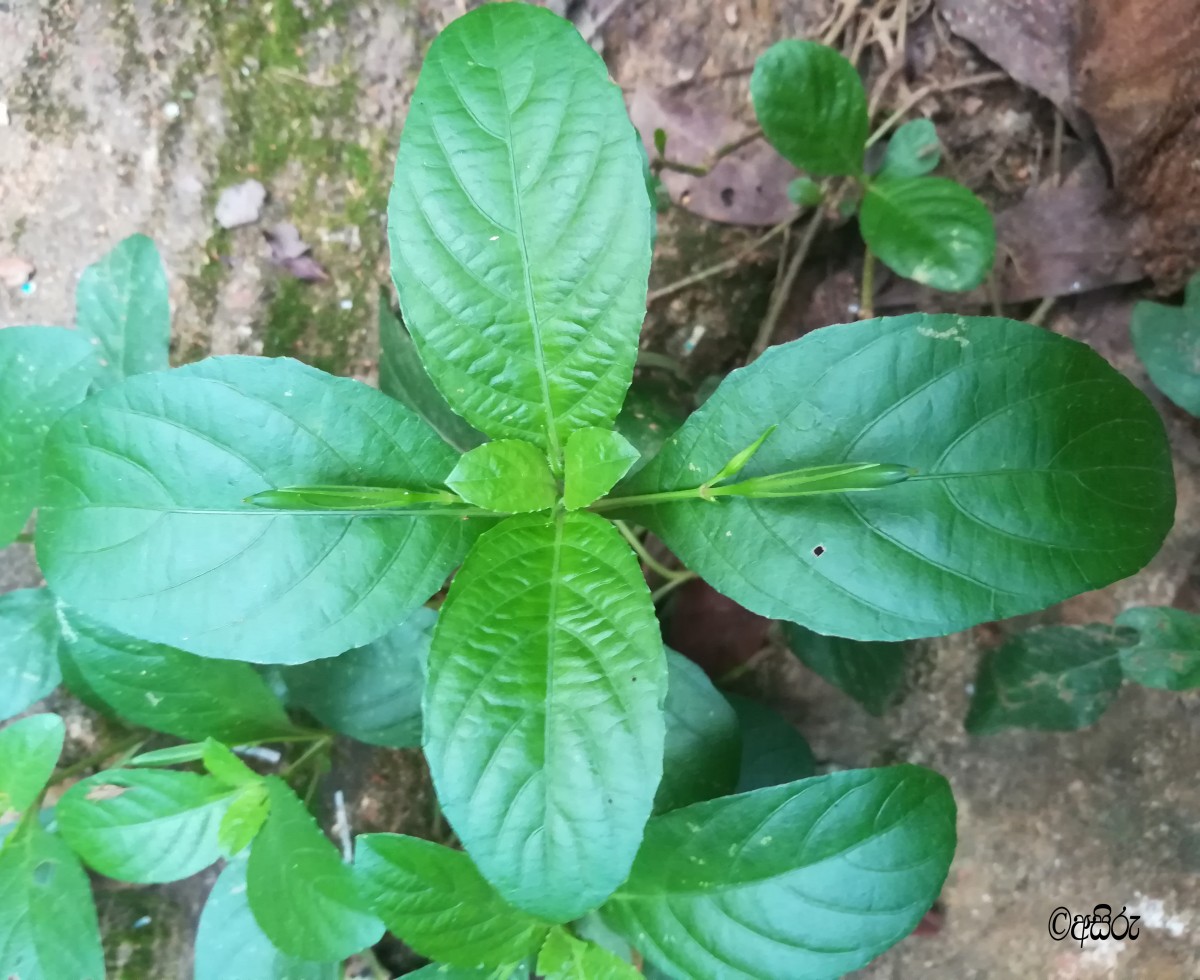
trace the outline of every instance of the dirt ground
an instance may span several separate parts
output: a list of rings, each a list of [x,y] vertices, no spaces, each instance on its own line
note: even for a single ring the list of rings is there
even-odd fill
[[[0,288],[0,323],[71,324],[74,285],[82,269],[127,234],[140,231],[155,238],[169,271],[177,363],[216,353],[292,354],[337,373],[373,378],[378,290],[388,280],[383,220],[392,158],[424,48],[442,25],[465,9],[460,0],[10,0],[0,3],[0,254],[36,264],[32,288]],[[772,650],[739,685],[773,702],[805,734],[825,768],[846,768],[905,760],[931,766],[950,778],[959,807],[959,848],[943,898],[922,929],[857,975],[872,980],[967,980],[971,978],[1187,980],[1200,979],[1200,696],[1129,688],[1092,730],[1065,734],[1014,733],[968,738],[962,725],[980,652],[998,641],[994,626],[920,645],[900,704],[877,720],[779,650]],[[673,86],[743,123],[749,119],[744,70],[772,40],[813,35],[849,4],[832,0],[627,0],[597,32],[615,79],[628,91]],[[922,102],[941,127],[952,172],[1000,209],[1017,201],[1050,167],[1055,111],[1045,99],[1009,80]],[[738,363],[763,316],[776,272],[776,252],[764,248],[737,271],[653,305],[643,343],[649,353],[675,359],[673,386],[684,394]],[[1180,502],[1178,524],[1159,557],[1140,575],[1037,617],[1038,622],[1106,620],[1129,604],[1177,604],[1196,610],[1200,589],[1200,454],[1197,423],[1152,394],[1166,418],[1175,450]],[[205,880],[159,893],[104,887],[101,899],[114,944],[112,977],[186,978],[192,920]],[[438,833],[424,768],[415,754],[349,750],[320,795],[347,788],[355,829]],[[837,231],[821,239],[779,322],[777,341],[852,316],[856,254],[852,237]],[[1147,288],[1117,286],[1059,300],[1045,325],[1089,342],[1145,387],[1127,340],[1129,304]],[[720,259],[762,231],[710,223],[676,207],[661,219],[654,289]],[[927,9],[910,28],[913,79],[984,74],[996,66],[946,33]],[[1071,946],[1050,939],[1046,921],[1057,906],[1083,912],[1100,902],[1142,917],[1138,940]],[[294,222],[329,279],[303,283],[272,263],[262,231],[278,220]],[[228,232],[217,227],[212,210],[221,189],[250,178],[261,180],[270,195],[260,222]],[[39,582],[27,545],[0,551],[0,591]],[[68,705],[73,751],[83,755],[99,735],[96,719]],[[561,3],[589,31],[611,0]],[[1083,153],[1069,129],[1056,163],[1064,170]],[[1025,316],[1033,302],[1005,310]]]

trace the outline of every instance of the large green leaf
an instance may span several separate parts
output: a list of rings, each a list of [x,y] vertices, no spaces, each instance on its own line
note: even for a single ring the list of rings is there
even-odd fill
[[[882,769],[847,771],[695,805],[653,819],[629,879],[601,911],[607,922],[655,964],[673,976],[729,980],[803,977],[808,980],[839,977],[861,966],[911,932],[938,895],[953,856],[955,841],[955,808],[948,784],[939,774],[908,765]]]
[[[741,749],[741,739],[737,716],[727,700],[717,691],[701,668],[674,650],[667,649],[668,689],[664,707],[666,727],[663,774],[655,799],[655,813],[661,813],[731,792],[737,781]]]
[[[521,4],[496,4],[480,8],[453,22],[432,42],[404,128],[389,205],[388,227],[393,272],[405,320],[430,375],[456,411],[494,438],[515,437],[543,445],[554,463],[573,429],[612,423],[631,379],[644,308],[651,249],[652,206],[643,188],[642,156],[619,89],[609,80],[607,67],[568,22],[543,9]]]
[[[373,834],[358,837],[355,868],[376,911],[391,931],[419,953],[441,963],[463,967],[499,967],[536,953],[550,926],[506,904],[481,875],[465,853],[413,837],[390,834]]]
[[[247,897],[257,923],[275,946],[292,956],[316,962],[340,960],[376,943],[384,933],[384,925],[374,916],[353,874],[294,792],[278,776],[267,779],[271,813],[251,847],[247,871]]]
[[[111,878],[136,883],[159,883],[179,880],[203,870],[223,856],[218,830],[236,792],[212,778],[185,772],[161,770],[116,770],[103,772],[78,782],[61,799],[56,810],[60,832],[76,853],[95,870]]]
[[[55,599],[47,589],[27,589],[0,594],[0,721],[22,712],[35,702],[46,696],[59,684],[61,677],[58,658],[59,628],[55,612]]]
[[[556,928],[551,932],[538,956],[537,963],[537,975],[545,980],[640,980],[642,972],[603,947],[593,943],[578,939],[562,928]]]
[[[1146,367],[1152,381],[1171,400],[1192,415],[1200,416],[1200,272],[1196,272],[1188,283],[1183,306],[1177,307],[1145,301],[1135,304],[1131,324],[1132,341],[1136,354]]]
[[[1137,642],[1120,650],[1120,664],[1125,677],[1144,686],[1179,691],[1200,687],[1200,616],[1180,610],[1166,607],[1137,607],[1126,610],[1115,619],[1117,626],[1137,630]]]
[[[773,45],[757,59],[749,85],[756,115],[768,141],[794,165],[814,176],[855,175],[861,173],[868,126],[867,99],[855,67],[837,51],[813,41],[786,40]]]
[[[51,777],[62,751],[65,738],[65,727],[61,718],[54,714],[39,714],[23,718],[0,729],[0,814],[11,810],[24,811],[37,799]]]
[[[242,501],[267,488],[302,485],[438,487],[453,466],[456,455],[432,430],[396,401],[357,382],[332,377],[288,359],[215,358],[169,372],[138,376],[92,397],[57,424],[47,443],[45,498],[38,529],[38,556],[51,586],[66,602],[124,632],[207,656],[289,664],[334,655],[377,638],[434,593],[464,554],[481,524],[455,516],[410,516],[411,511],[265,510]]]
[[[795,726],[774,710],[754,700],[734,694],[727,694],[726,698],[736,713],[740,729],[742,751],[735,793],[742,793],[792,782],[812,776],[816,773],[816,763],[811,748]]]
[[[422,606],[398,627],[376,641],[333,658],[285,668],[283,675],[290,697],[328,727],[365,743],[401,748],[420,746],[422,733],[421,702],[425,668],[437,612]]]
[[[0,547],[11,543],[21,531],[38,501],[43,446],[48,430],[55,420],[85,396],[96,368],[91,345],[77,333],[60,328],[40,327],[11,327],[0,330]]]
[[[135,234],[123,240],[101,260],[87,267],[80,277],[76,294],[76,316],[79,333],[96,345],[99,362],[96,387],[108,387],[136,374],[167,369],[170,337],[170,312],[166,274],[154,243],[145,235]]]
[[[940,160],[941,148],[935,125],[929,119],[919,118],[905,123],[899,127],[888,142],[883,165],[880,175],[887,177],[910,178],[924,175],[936,168]]]
[[[318,963],[296,959],[277,949],[258,925],[251,911],[247,897],[246,860],[240,859],[228,863],[213,886],[200,916],[195,943],[194,980],[342,980],[341,962]]]
[[[446,479],[446,485],[470,503],[488,510],[505,513],[518,513],[547,510],[554,506],[557,496],[556,483],[544,451],[531,443],[515,439],[506,439],[486,443],[469,451],[462,456]]]
[[[113,630],[61,603],[58,612],[63,634],[59,649],[71,689],[78,688],[132,723],[189,740],[213,737],[232,743],[252,741],[293,734],[297,731],[262,677],[246,663],[201,657],[161,644],[137,640]]]
[[[666,691],[666,665],[652,602],[638,563],[614,527],[588,512],[510,517],[479,539],[451,586],[434,637],[424,704],[425,748],[439,799],[449,820],[481,872],[509,903],[549,921],[566,922],[597,906],[623,880],[634,858],[661,774],[664,733],[661,707]]]
[[[379,384],[383,392],[400,401],[424,420],[451,446],[462,453],[484,442],[484,436],[452,410],[427,374],[411,337],[398,316],[389,308],[386,297],[381,297],[379,309],[379,333],[381,352],[379,367]]]
[[[1074,730],[1095,723],[1115,696],[1123,678],[1119,650],[1125,636],[1106,625],[1085,626],[1049,626],[1020,633],[984,657],[975,684],[975,690],[965,725],[972,733],[987,734],[1011,727],[1053,730]]]
[[[860,228],[865,242],[884,264],[905,278],[942,290],[957,291],[972,289],[983,281],[993,264],[996,242],[993,218],[985,205],[964,186],[946,178],[885,176],[870,182],[860,208]]]
[[[104,980],[105,967],[96,912],[86,873],[67,845],[32,821],[0,843],[0,975],[13,980]]]
[[[719,590],[762,616],[793,620],[819,632],[861,639],[897,640],[948,633],[977,623],[1025,613],[1130,575],[1152,557],[1172,523],[1175,489],[1162,421],[1143,395],[1087,346],[1019,321],[916,314],[825,328],[768,351],[751,366],[732,373],[669,442],[654,462],[618,491],[637,493],[693,487],[760,436],[767,421],[779,424],[742,474],[748,477],[809,465],[859,461],[902,463],[918,470],[915,477],[883,489],[793,499],[678,500],[627,510],[632,519],[656,532],[683,561]]]
[[[788,647],[807,667],[863,705],[872,714],[881,715],[900,688],[904,678],[906,649],[903,644],[857,641],[815,633],[795,624],[786,624],[785,631]]]

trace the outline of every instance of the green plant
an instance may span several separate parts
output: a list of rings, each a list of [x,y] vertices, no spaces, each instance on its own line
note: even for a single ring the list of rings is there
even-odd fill
[[[985,734],[1011,727],[1059,730],[1079,729],[1095,723],[1116,697],[1123,682],[1172,691],[1200,688],[1200,617],[1178,608],[1141,606],[1124,610],[1112,624],[1054,625],[1020,632],[983,657],[965,726],[974,733]],[[1135,305],[1131,327],[1134,348],[1153,382],[1167,397],[1191,414],[1200,413],[1200,274],[1190,279],[1181,308],[1145,301]]]
[[[1133,607],[1119,614],[1114,625],[1048,626],[1019,633],[985,656],[978,675],[966,726],[973,733],[986,734],[1010,727],[1071,731],[1095,723],[1112,702],[1125,680],[1149,688],[1182,691],[1200,687],[1200,616],[1168,607]]]
[[[641,148],[603,63],[566,22],[537,7],[488,5],[452,23],[430,47],[400,146],[388,220],[393,272],[409,337],[384,320],[390,396],[284,359],[225,357],[112,382],[80,402],[87,384],[56,380],[66,352],[97,369],[69,332],[0,331],[0,358],[31,367],[41,386],[5,393],[4,412],[41,468],[40,490],[22,496],[3,484],[16,528],[37,504],[37,555],[51,589],[13,602],[37,638],[19,647],[41,670],[19,700],[45,693],[56,655],[77,694],[189,743],[88,778],[63,796],[46,833],[29,807],[0,853],[27,890],[39,884],[34,847],[67,844],[102,874],[161,882],[231,857],[202,921],[202,935],[246,933],[269,970],[335,962],[379,940],[385,926],[458,976],[634,977],[637,967],[672,977],[829,977],[857,968],[910,932],[938,895],[955,847],[954,803],[944,778],[914,765],[840,772],[782,783],[759,771],[733,796],[736,728],[708,681],[666,655],[628,521],[653,531],[694,571],[747,608],[825,633],[871,642],[935,635],[1032,610],[1132,573],[1151,557],[1172,522],[1173,483],[1162,423],[1140,393],[1087,347],[1015,320],[913,315],[831,327],[775,349],[727,378],[648,463],[614,426],[633,372],[650,260],[653,219]],[[312,777],[331,735],[292,721],[250,663],[279,665],[296,707],[360,738],[409,745],[426,649],[420,732],[440,803],[465,852],[400,835],[365,835],[348,867],[284,778]],[[250,770],[228,746],[294,741],[307,747],[280,775]],[[0,946],[0,965],[36,963],[46,944],[23,935]],[[203,720],[188,697],[222,684],[230,700]],[[457,567],[431,636],[425,605]],[[198,960],[219,975],[220,950],[201,949]],[[375,688],[402,678],[409,686],[379,700]],[[716,755],[725,760],[711,780],[696,778]],[[97,974],[91,929],[84,975]],[[200,762],[207,773],[152,768]]]
[[[958,291],[978,286],[991,268],[995,250],[995,227],[986,206],[964,186],[945,178],[926,176],[940,161],[940,148],[933,123],[921,118],[902,125],[889,142],[877,173],[866,172],[866,151],[882,132],[870,137],[866,94],[855,66],[834,49],[811,41],[790,40],[776,43],[756,61],[750,87],[756,114],[766,138],[783,156],[809,176],[789,190],[796,203],[809,204],[830,196],[845,208],[857,210],[862,234],[868,248],[868,267],[864,274],[864,294],[869,306],[871,254],[900,275],[941,290]],[[849,180],[836,188],[814,184],[812,178],[845,178]]]
[[[1155,385],[1176,404],[1192,415],[1200,417],[1200,273],[1195,273],[1187,284],[1183,306],[1176,307],[1145,301],[1140,302],[1135,306],[1131,326],[1134,349]]]

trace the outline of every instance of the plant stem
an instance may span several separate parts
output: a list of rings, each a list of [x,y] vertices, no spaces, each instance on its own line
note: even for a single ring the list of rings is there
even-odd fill
[[[619,520],[614,522],[619,531],[644,564],[657,575],[665,579],[671,579],[680,573],[665,566],[650,554],[638,536],[629,527],[625,522]]]
[[[652,603],[656,603],[682,584],[697,578],[699,573],[689,570],[681,574],[676,574],[661,586],[651,592]]]
[[[652,164],[652,169],[656,172],[666,169],[684,173],[698,177],[706,177],[723,158],[759,139],[764,135],[761,128],[757,127],[751,131],[736,139],[719,146],[705,158],[704,162],[698,165],[688,164],[663,157],[657,158]]]
[[[875,255],[868,246],[865,252],[860,294],[860,303],[858,315],[859,319],[870,319],[875,316],[873,303],[874,287]]]
[[[790,218],[772,228],[762,236],[745,246],[728,259],[695,272],[661,288],[651,291],[646,299],[648,304],[675,294],[689,287],[700,283],[710,278],[736,270],[746,258],[789,228],[796,218]]]
[[[773,292],[767,314],[761,325],[747,357],[747,363],[752,362],[766,350],[770,343],[779,318],[793,288],[796,279],[824,218],[824,209],[817,208],[807,225],[782,281],[777,283]]]
[[[1027,319],[1027,322],[1036,326],[1042,326],[1045,320],[1047,315],[1056,302],[1056,297],[1052,296],[1048,296],[1043,298],[1035,309]]]
[[[311,758],[320,751],[329,745],[331,740],[328,735],[326,735],[316,740],[293,762],[288,764],[280,773],[281,777],[286,777],[302,767]]]
[[[80,760],[67,767],[55,770],[47,784],[54,785],[97,766],[113,756],[127,753],[131,750],[135,750],[146,740],[144,735],[135,733],[99,749]]]

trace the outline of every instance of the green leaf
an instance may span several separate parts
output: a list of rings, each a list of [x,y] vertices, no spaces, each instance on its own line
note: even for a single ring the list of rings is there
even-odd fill
[[[729,793],[736,784],[741,750],[741,739],[736,714],[699,666],[673,650],[667,649],[668,689],[664,706],[666,729],[663,774],[655,799],[654,812],[661,813]]]
[[[270,807],[268,790],[263,779],[259,778],[254,782],[242,784],[221,821],[218,831],[218,840],[224,854],[231,857],[240,854],[255,838],[261,830],[269,814]]]
[[[372,913],[351,869],[342,863],[339,854],[293,791],[278,776],[266,779],[270,801],[270,815],[251,846],[247,874],[247,896],[256,921],[274,945],[291,956],[318,962],[341,960],[379,941],[384,931],[383,925]]]
[[[437,612],[421,606],[401,625],[376,641],[333,658],[285,668],[283,676],[291,698],[329,728],[366,743],[397,748],[416,748],[421,744],[422,728],[421,705],[426,664]]]
[[[797,167],[814,176],[848,176],[861,174],[868,127],[867,100],[859,75],[853,65],[837,51],[813,41],[786,40],[773,45],[757,59],[749,85],[757,119],[771,145]]]
[[[953,856],[955,841],[955,807],[947,782],[934,772],[907,765],[882,769],[847,771],[696,805],[652,819],[630,878],[602,910],[606,921],[656,965],[673,976],[737,978],[834,978],[855,970],[911,932],[938,895]]]
[[[965,187],[949,179],[933,177],[902,177],[883,176],[868,185],[860,210],[860,228],[866,244],[884,264],[902,276],[934,288],[949,291],[965,291],[980,285],[992,267],[996,244],[994,222],[985,204]]]
[[[903,684],[905,668],[906,648],[902,644],[857,641],[819,634],[794,624],[786,624],[785,631],[788,647],[810,669],[860,703],[873,715],[882,715]]]
[[[54,714],[37,714],[20,719],[0,729],[0,815],[9,810],[24,811],[34,803],[51,778],[62,751],[65,737],[65,727],[61,718]]]
[[[316,963],[297,959],[278,950],[254,920],[247,897],[246,860],[234,860],[227,864],[211,890],[200,916],[195,944],[194,980],[342,980],[341,962]]]
[[[1200,272],[1196,272],[1188,283],[1183,304],[1180,308],[1141,300],[1135,305],[1131,322],[1131,331],[1134,350],[1145,366],[1153,383],[1172,401],[1194,416],[1200,416]]]
[[[493,438],[519,438],[542,445],[556,464],[569,433],[581,427],[611,425],[630,383],[645,306],[654,214],[643,177],[643,151],[605,64],[568,22],[545,10],[522,4],[485,5],[450,24],[430,46],[404,128],[389,205],[388,227],[393,273],[405,319],[427,370],[454,410]]]
[[[965,727],[974,734],[989,734],[1011,726],[1056,731],[1084,728],[1097,720],[1115,696],[1123,678],[1118,652],[1120,638],[1110,626],[1047,626],[1015,635],[998,649],[987,653],[981,663]]]
[[[792,782],[815,775],[816,766],[812,751],[807,742],[792,724],[775,711],[751,699],[734,694],[725,694],[726,698],[736,713],[740,729],[742,747],[738,779],[734,792],[739,794]]]
[[[1143,686],[1178,691],[1200,687],[1200,616],[1169,607],[1136,607],[1124,611],[1115,620],[1117,626],[1136,630],[1138,635],[1135,644],[1120,649],[1119,658],[1124,677]]]
[[[941,148],[935,125],[929,119],[919,118],[907,122],[898,128],[888,143],[880,177],[895,178],[913,178],[927,174],[936,168],[940,162]]]
[[[372,834],[358,837],[355,867],[366,893],[389,930],[422,955],[449,965],[464,967],[499,967],[536,953],[550,926],[508,905],[483,878],[465,853],[412,837],[390,834]]]
[[[453,466],[455,454],[425,424],[392,399],[353,380],[334,378],[289,359],[218,357],[169,372],[138,376],[90,398],[59,423],[47,443],[45,496],[38,527],[38,558],[53,589],[64,601],[126,633],[207,656],[271,663],[295,663],[337,654],[377,638],[437,591],[485,522],[453,516],[286,511],[269,512],[242,502],[253,493],[278,486],[363,484],[437,488]]]
[[[589,512],[511,517],[481,537],[452,583],[434,637],[424,702],[425,752],[445,814],[483,875],[509,903],[548,921],[566,922],[597,906],[624,878],[635,855],[661,773],[664,733],[661,706],[666,693],[666,666],[654,610],[639,564],[615,528]]]
[[[386,297],[381,297],[379,308],[379,332],[381,351],[379,367],[380,390],[402,403],[420,417],[457,451],[464,452],[482,443],[486,437],[452,410],[426,371],[411,337],[398,316],[390,309]]]
[[[0,595],[0,721],[25,711],[29,706],[51,693],[61,680],[58,657],[59,631],[54,609],[55,601],[51,593],[45,588],[17,590]]]
[[[733,372],[669,442],[654,462],[618,491],[635,494],[691,488],[761,434],[764,419],[780,423],[745,471],[747,478],[813,464],[891,459],[917,470],[916,477],[870,492],[773,499],[678,500],[622,510],[614,497],[611,509],[654,531],[681,560],[719,590],[759,615],[796,621],[817,632],[867,640],[897,640],[937,635],[1036,610],[1130,575],[1151,559],[1173,521],[1174,481],[1162,422],[1144,395],[1085,345],[1019,321],[917,314],[825,328],[769,350],[749,367]]]
[[[638,458],[638,450],[622,435],[616,431],[592,427],[578,430],[569,437],[565,447],[564,506],[569,510],[581,509],[609,492],[612,488],[629,470]]]
[[[234,788],[261,782],[262,777],[251,769],[226,746],[210,737],[203,744],[201,758],[205,767],[211,775],[224,785]]]
[[[76,784],[61,798],[56,811],[60,832],[72,849],[97,872],[118,880],[139,883],[159,883],[180,880],[207,868],[224,854],[218,836],[219,827],[235,793],[212,778],[185,772],[161,770],[115,770],[99,773]]]
[[[557,496],[555,481],[544,452],[531,443],[513,439],[486,443],[464,454],[446,479],[446,484],[468,502],[488,510],[515,513],[546,510],[554,506]]]
[[[815,207],[821,203],[824,198],[823,186],[810,178],[800,177],[792,180],[787,187],[787,196],[790,201],[800,207],[809,208]]]
[[[37,503],[44,441],[51,426],[59,416],[83,399],[96,369],[91,346],[80,334],[57,327],[11,327],[0,330],[0,547],[15,541]]]
[[[213,737],[231,743],[256,741],[298,733],[261,676],[247,664],[201,657],[164,645],[138,640],[115,631],[60,603],[58,613],[62,631],[60,654],[68,675],[68,685],[74,690],[80,686],[127,721],[184,739],[197,740]]]
[[[778,426],[774,424],[766,429],[755,441],[735,454],[730,460],[726,462],[718,472],[706,482],[710,484],[718,484],[739,474],[746,466]]]
[[[154,243],[145,235],[135,234],[123,240],[100,261],[87,267],[80,277],[76,292],[77,322],[79,333],[97,347],[99,369],[95,382],[97,388],[108,387],[136,374],[165,370],[169,367],[170,312],[166,274]]]
[[[640,980],[642,973],[631,965],[599,945],[577,939],[560,927],[551,931],[537,959],[537,973],[545,980]]]
[[[105,966],[96,912],[87,875],[67,846],[32,820],[4,840],[0,848],[0,975],[20,980],[104,980]]]

